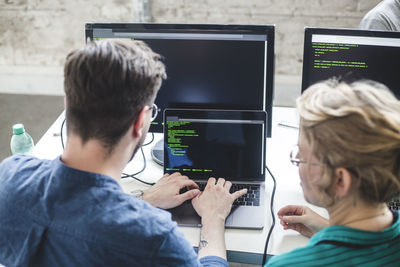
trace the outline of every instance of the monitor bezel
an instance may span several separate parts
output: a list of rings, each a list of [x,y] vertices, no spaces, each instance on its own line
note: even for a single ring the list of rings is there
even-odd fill
[[[168,23],[85,23],[85,40],[89,39],[93,41],[93,29],[112,29],[116,31],[126,32],[133,31],[160,31],[160,33],[176,32],[180,31],[185,32],[202,33],[206,32],[211,33],[219,33],[223,31],[227,33],[262,34],[267,36],[267,52],[266,59],[265,94],[265,106],[262,110],[267,112],[268,116],[268,128],[267,136],[271,138],[272,114],[274,91],[274,84],[275,42],[275,25],[271,24],[267,25],[230,24],[190,24]],[[152,125],[150,129],[151,132],[162,132],[162,126],[157,128]]]
[[[311,85],[308,78],[309,76],[310,64],[312,64],[311,54],[312,46],[312,34],[331,35],[357,36],[362,37],[373,37],[394,38],[398,38],[400,42],[400,32],[387,31],[369,30],[365,30],[342,28],[331,28],[309,27],[305,27],[304,36],[303,64],[302,73],[302,84],[301,91],[302,93]]]

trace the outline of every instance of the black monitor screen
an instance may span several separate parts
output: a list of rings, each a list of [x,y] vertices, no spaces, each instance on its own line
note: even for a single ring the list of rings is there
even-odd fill
[[[240,25],[199,25],[177,24],[86,24],[86,37],[94,40],[110,38],[127,38],[144,41],[156,52],[163,56],[168,76],[157,95],[155,102],[162,112],[165,108],[219,109],[258,110],[267,111],[271,123],[273,94],[274,26]],[[150,131],[157,132],[162,132],[162,119],[160,115],[152,124]]]
[[[396,96],[400,99],[400,32],[368,31],[360,30],[338,29],[306,28],[305,33],[304,53],[302,90],[319,81],[334,77],[349,77],[353,80],[358,79],[368,79],[377,81],[382,83],[389,87]]]

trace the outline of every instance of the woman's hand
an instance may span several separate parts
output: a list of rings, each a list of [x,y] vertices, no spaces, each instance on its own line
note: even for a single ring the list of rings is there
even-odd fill
[[[329,225],[329,221],[325,218],[319,215],[309,208],[305,206],[289,205],[284,207],[278,211],[278,215],[281,224],[285,230],[290,229],[294,230],[307,237],[311,237],[313,235],[317,232]]]

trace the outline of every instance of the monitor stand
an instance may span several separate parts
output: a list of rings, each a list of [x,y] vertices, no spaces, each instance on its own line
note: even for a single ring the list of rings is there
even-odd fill
[[[151,148],[151,155],[154,161],[162,166],[164,161],[163,162],[164,156],[164,147],[163,149],[164,143],[164,141],[165,140],[161,139]]]

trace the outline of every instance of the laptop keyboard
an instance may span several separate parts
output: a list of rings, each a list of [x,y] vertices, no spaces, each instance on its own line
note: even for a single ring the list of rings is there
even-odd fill
[[[248,193],[244,195],[234,201],[233,204],[235,206],[259,206],[260,204],[260,185],[250,184],[232,184],[232,186],[230,190],[230,193],[246,188],[248,189]],[[201,191],[203,191],[206,185],[206,183],[197,183],[200,188]]]
[[[394,211],[399,210],[400,212],[400,195],[393,197],[388,203],[389,208]]]

